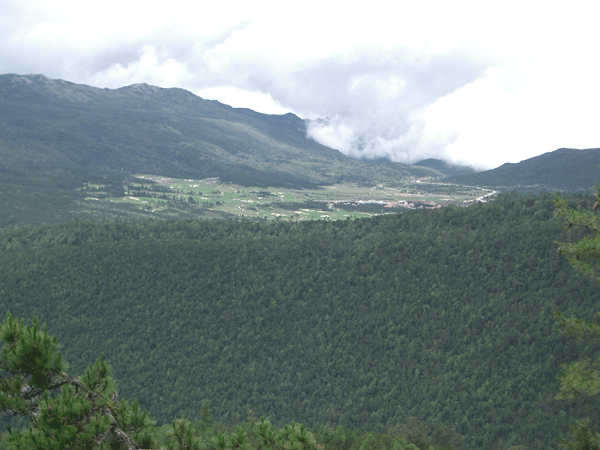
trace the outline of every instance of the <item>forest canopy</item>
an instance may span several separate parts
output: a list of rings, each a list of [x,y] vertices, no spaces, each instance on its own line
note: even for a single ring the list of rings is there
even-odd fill
[[[559,366],[598,351],[597,342],[577,342],[555,333],[555,311],[579,317],[592,317],[597,309],[597,285],[573,271],[566,259],[558,254],[554,240],[564,240],[564,232],[553,218],[554,204],[550,194],[525,197],[510,193],[489,204],[380,216],[368,220],[258,223],[217,221],[76,223],[45,227],[0,229],[0,308],[21,318],[38,317],[59,339],[73,373],[81,373],[103,353],[111,364],[121,398],[138,400],[140,408],[149,411],[159,427],[185,415],[192,423],[199,419],[203,402],[209,402],[214,420],[226,427],[237,427],[250,414],[267,418],[278,431],[293,421],[305,424],[323,445],[338,432],[406,437],[405,425],[431,442],[445,430],[460,438],[463,449],[525,445],[532,450],[557,446],[556,436],[567,432],[569,417],[596,417],[597,399],[581,402],[557,400]],[[589,209],[595,199],[583,196],[567,199],[573,209]],[[583,234],[573,231],[574,242]]]

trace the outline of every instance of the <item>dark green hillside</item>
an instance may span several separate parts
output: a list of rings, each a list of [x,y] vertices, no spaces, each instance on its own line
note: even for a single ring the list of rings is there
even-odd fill
[[[82,223],[51,227],[0,230],[0,313],[10,310],[17,317],[39,316],[59,338],[76,374],[103,351],[114,370],[123,398],[137,398],[159,421],[198,416],[202,400],[208,399],[218,420],[234,423],[246,417],[249,408],[279,424],[296,420],[310,425],[341,424],[361,429],[386,432],[415,416],[433,426],[450,426],[463,436],[463,449],[522,446],[532,449],[556,448],[555,436],[566,431],[569,417],[597,411],[597,402],[579,406],[553,400],[560,364],[590,350],[554,333],[554,310],[590,318],[597,309],[598,287],[576,273],[558,253],[553,241],[565,235],[552,219],[553,203],[548,195],[528,198],[508,195],[489,205],[413,212],[364,220],[308,223],[156,222],[94,224]]]
[[[472,174],[476,171],[471,167],[452,164],[442,160],[430,158],[428,159],[422,160],[412,164],[416,166],[428,167],[432,169],[436,170],[448,177],[449,177],[467,174]]]
[[[219,177],[222,181],[254,186],[283,186],[310,187],[344,181],[376,183],[381,182],[397,183],[406,177],[440,174],[428,168],[416,168],[403,164],[369,164],[345,157],[340,152],[323,146],[306,137],[306,123],[292,114],[271,116],[244,109],[235,109],[217,102],[204,100],[182,89],[164,89],[144,84],[138,84],[114,90],[100,89],[36,75],[10,75],[0,75],[0,160],[6,167],[29,166],[83,168],[97,172],[148,173],[179,178]]]
[[[464,184],[469,184],[503,189],[512,188],[524,192],[556,191],[575,192],[589,191],[596,181],[600,170],[600,149],[590,149],[582,150],[562,148],[515,164],[507,163],[493,170],[458,176],[448,180]]]

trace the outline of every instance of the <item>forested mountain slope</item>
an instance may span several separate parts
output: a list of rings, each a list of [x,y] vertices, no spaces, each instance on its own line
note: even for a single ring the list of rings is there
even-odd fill
[[[566,432],[569,418],[597,411],[597,400],[577,405],[553,400],[561,364],[592,350],[554,333],[554,310],[590,318],[597,310],[598,287],[573,271],[552,242],[565,234],[552,218],[553,204],[549,195],[525,198],[507,194],[491,204],[389,215],[366,220],[303,223],[155,222],[91,224],[81,223],[50,227],[0,230],[0,312],[10,310],[16,317],[38,316],[59,338],[76,374],[103,352],[113,367],[121,396],[138,400],[161,422],[182,416],[197,418],[202,400],[209,400],[218,419],[235,423],[251,410],[280,424],[294,419],[310,426],[329,423],[386,432],[414,415],[432,425],[452,426],[463,438],[463,449],[522,446],[534,449],[556,447],[555,435]]]
[[[0,74],[0,162],[5,167],[25,166],[64,167],[99,172],[146,173],[179,178],[219,177],[222,181],[254,186],[313,186],[345,181],[377,183],[398,181],[404,177],[435,176],[440,174],[432,169],[401,164],[370,164],[350,158],[307,137],[305,121],[294,115],[265,115],[246,109],[238,109],[213,101],[205,100],[183,89],[164,89],[142,83],[117,89],[101,89],[37,75],[24,75]]]

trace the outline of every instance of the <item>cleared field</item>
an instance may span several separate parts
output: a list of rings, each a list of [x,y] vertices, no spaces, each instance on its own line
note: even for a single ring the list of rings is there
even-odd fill
[[[222,183],[216,178],[199,180],[171,178],[144,174],[130,179],[124,187],[124,196],[107,198],[103,200],[115,203],[125,203],[139,208],[152,215],[162,216],[166,213],[188,215],[197,215],[201,213],[216,213],[229,216],[267,220],[336,220],[399,212],[406,209],[423,208],[437,208],[451,204],[467,204],[493,192],[481,188],[439,183],[429,183],[425,180],[417,180],[402,187],[390,187],[383,185],[367,186],[355,184],[340,184],[314,189],[293,189],[248,187],[229,183]]]

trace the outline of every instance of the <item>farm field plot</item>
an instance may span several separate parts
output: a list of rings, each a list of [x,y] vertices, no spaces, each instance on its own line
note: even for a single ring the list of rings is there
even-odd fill
[[[418,180],[403,186],[390,187],[385,185],[363,186],[356,184],[340,184],[313,189],[264,188],[243,186],[230,183],[222,183],[217,177],[199,180],[173,178],[144,174],[130,178],[124,185],[124,195],[117,197],[105,197],[103,201],[128,204],[148,213],[160,216],[177,213],[194,215],[212,213],[231,217],[236,216],[241,218],[303,220],[327,219],[334,220],[363,217],[381,214],[398,212],[404,209],[427,208],[437,208],[451,204],[468,204],[479,198],[491,195],[492,191],[475,187],[438,183],[430,183],[426,180]],[[93,189],[102,189],[95,185]]]

